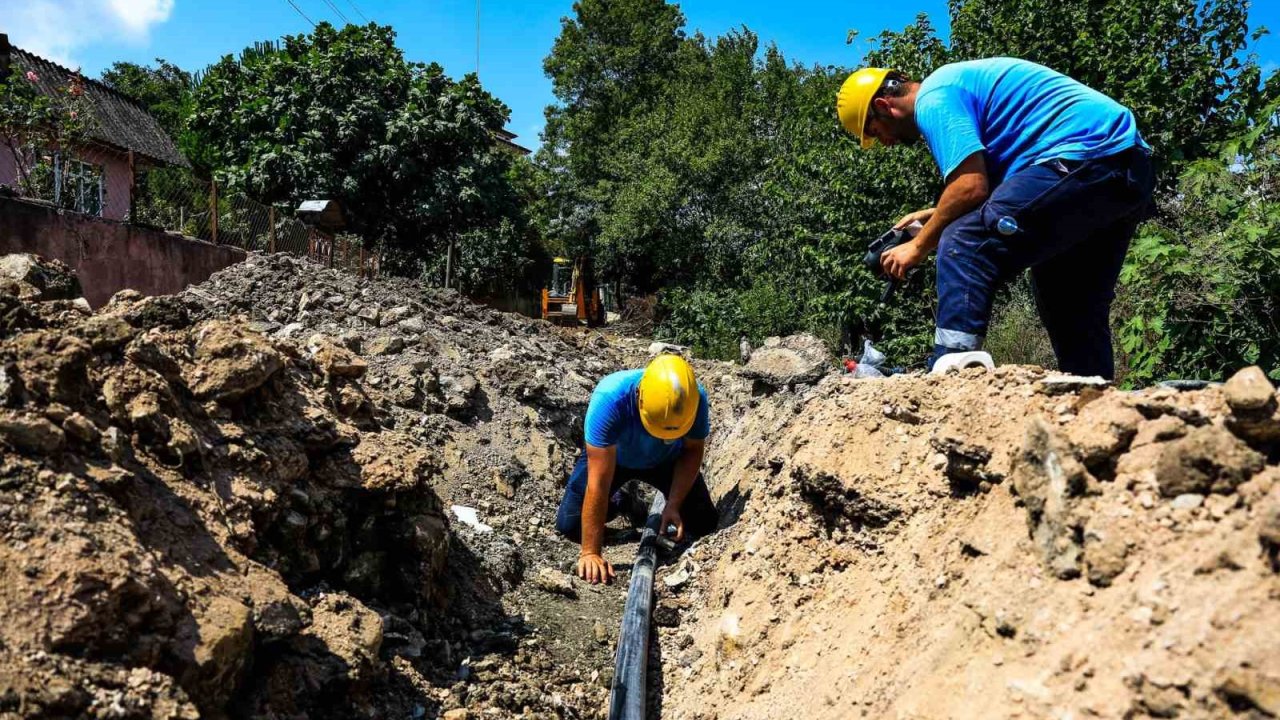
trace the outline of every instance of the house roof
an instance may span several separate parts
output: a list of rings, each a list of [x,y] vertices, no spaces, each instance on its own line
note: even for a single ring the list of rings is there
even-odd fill
[[[152,160],[166,165],[189,166],[174,142],[151,114],[134,99],[95,80],[83,78],[85,94],[92,104],[96,121],[90,129],[90,138],[125,151],[131,150]],[[55,96],[69,85],[75,72],[53,62],[18,48],[8,46],[7,39],[0,42],[0,53],[7,47],[10,72],[16,74],[35,73],[40,91],[49,96]]]
[[[514,141],[517,135],[504,128],[495,131],[496,141],[502,145],[521,155],[529,155],[532,151],[520,145]]]

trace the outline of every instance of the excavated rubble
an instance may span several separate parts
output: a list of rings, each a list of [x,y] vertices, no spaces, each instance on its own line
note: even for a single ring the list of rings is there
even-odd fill
[[[369,281],[288,256],[255,256],[176,296],[144,298],[126,291],[92,315],[66,266],[26,258],[0,261],[0,449],[0,718],[602,718],[635,533],[615,521],[606,550],[620,577],[611,587],[590,587],[569,576],[578,550],[550,529],[563,483],[574,460],[589,392],[604,373],[644,363],[646,343],[536,322],[472,305],[457,295],[396,280]],[[1244,369],[1223,386],[1186,392],[1159,387],[1131,393],[1025,366],[865,380],[830,373],[835,361],[818,339],[804,336],[769,340],[742,366],[698,361],[714,416],[705,472],[723,517],[723,530],[662,561],[651,649],[651,718],[1268,718],[1280,712],[1280,411],[1271,381],[1257,368]]]
[[[661,717],[683,720],[779,718],[1280,718],[1280,412],[1274,387],[1260,368],[1244,368],[1223,386],[1185,393],[1163,387],[1127,392],[1033,368],[1006,366],[944,377],[902,376],[875,381],[833,376],[763,402],[758,387],[728,375],[713,394],[718,421],[708,453],[708,477],[730,524],[659,573]]]
[[[549,530],[590,391],[599,377],[624,363],[624,345],[473,306],[452,292],[426,291],[402,281],[368,282],[288,256],[256,256],[177,296],[144,298],[125,290],[97,315],[68,296],[69,271],[49,262],[6,285],[0,322],[0,552],[0,717],[287,718],[530,716],[595,717],[605,701],[610,650],[591,630],[620,611],[621,589],[585,589],[563,573],[577,553]],[[536,575],[559,577],[581,599],[549,594],[523,579]],[[460,523],[452,505],[474,508],[482,526]],[[587,631],[566,622],[572,612],[587,618]]]

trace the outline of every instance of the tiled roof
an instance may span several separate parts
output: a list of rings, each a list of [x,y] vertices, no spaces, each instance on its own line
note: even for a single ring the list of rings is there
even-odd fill
[[[131,150],[152,160],[168,165],[189,166],[174,143],[155,118],[135,100],[97,81],[84,78],[85,94],[91,102],[94,109],[95,122],[89,132],[93,139],[123,150]],[[69,85],[74,72],[53,62],[11,46],[9,54],[11,73],[24,74],[29,71],[38,75],[37,85],[45,95],[55,96]]]

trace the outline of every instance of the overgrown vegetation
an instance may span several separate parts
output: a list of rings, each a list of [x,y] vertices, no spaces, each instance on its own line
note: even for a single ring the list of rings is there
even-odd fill
[[[1280,133],[1275,130],[1275,104],[1264,113],[1264,120],[1238,142],[1226,143],[1219,157],[1202,159],[1185,167],[1174,191],[1165,196],[1160,218],[1144,226],[1135,240],[1122,276],[1123,306],[1118,339],[1129,360],[1131,378],[1139,383],[1169,376],[1201,377],[1244,365],[1260,364],[1280,380]]]
[[[6,161],[12,163],[20,191],[26,196],[54,200],[58,172],[66,173],[68,164],[74,162],[75,148],[85,142],[94,126],[94,119],[84,92],[83,78],[75,74],[67,86],[42,89],[41,84],[49,85],[48,79],[42,79],[34,71],[20,72],[13,71],[0,78],[0,151],[7,155]],[[69,192],[63,199],[69,201],[72,196]]]
[[[637,293],[658,293],[665,336],[719,358],[737,354],[737,339],[809,330],[835,341],[846,327],[878,338],[897,363],[910,364],[926,354],[932,329],[932,269],[922,270],[924,291],[900,293],[889,307],[876,307],[880,284],[860,263],[867,242],[903,213],[932,204],[941,186],[933,161],[922,147],[858,151],[842,134],[832,110],[835,90],[851,68],[807,67],[788,62],[777,47],[762,48],[746,27],[715,39],[686,34],[679,9],[658,0],[583,0],[577,3],[545,65],[560,104],[548,109],[548,125],[540,158],[554,200],[539,206],[548,240],[561,252],[593,252],[603,273]],[[1010,54],[1050,65],[1130,105],[1160,160],[1164,182],[1161,219],[1144,228],[1125,273],[1119,310],[1124,367],[1132,365],[1134,382],[1177,374],[1216,377],[1251,357],[1273,368],[1280,360],[1275,347],[1254,339],[1240,344],[1254,349],[1234,356],[1207,347],[1219,333],[1242,337],[1266,328],[1275,288],[1260,284],[1280,240],[1262,217],[1275,217],[1274,198],[1263,197],[1265,142],[1219,154],[1225,143],[1270,122],[1278,83],[1265,84],[1249,49],[1246,0],[1143,0],[1121,4],[1073,0],[952,0],[950,37],[943,40],[925,15],[903,30],[880,32],[862,63],[895,67],[920,78],[948,61]],[[1189,268],[1210,261],[1194,253],[1195,236],[1216,237],[1230,225],[1239,251],[1215,253],[1217,308],[1234,301],[1230,327],[1174,333],[1161,317],[1183,316],[1188,288],[1176,289],[1168,266],[1150,266],[1185,251]],[[1035,326],[1028,292],[1014,288],[1014,304],[1001,307],[992,334],[998,353],[1008,347],[1018,360],[1044,357],[1044,342],[1027,342],[1022,329]],[[1189,206],[1218,197],[1217,211]],[[1239,203],[1226,207],[1220,200],[1234,194]]]

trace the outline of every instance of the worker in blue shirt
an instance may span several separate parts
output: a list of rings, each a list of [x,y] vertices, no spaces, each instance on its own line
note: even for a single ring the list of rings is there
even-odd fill
[[[603,378],[592,393],[585,419],[585,447],[570,476],[556,518],[557,531],[582,545],[577,567],[578,575],[592,584],[610,581],[615,576],[612,566],[602,555],[605,522],[622,508],[615,494],[627,480],[639,480],[661,491],[667,499],[659,527],[675,526],[674,540],[707,534],[715,530],[719,517],[700,469],[710,428],[708,395],[696,380],[691,364],[678,355],[660,354],[646,368],[616,372]]]
[[[946,183],[936,207],[908,214],[894,226],[901,229],[918,220],[924,224],[914,239],[881,255],[882,270],[897,280],[936,249],[938,305],[932,362],[945,353],[979,349],[985,338],[996,290],[1029,268],[1038,310],[1063,372],[1114,377],[1109,312],[1123,259],[1138,223],[1150,214],[1153,179],[1150,154],[1131,111],[1105,95],[1039,64],[1012,58],[993,58],[944,65],[919,83],[889,68],[865,68],[850,75],[838,93],[837,110],[842,125],[868,149],[876,139],[885,146],[925,140]]]

